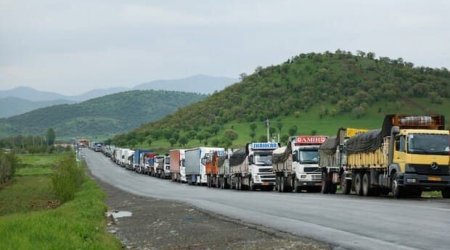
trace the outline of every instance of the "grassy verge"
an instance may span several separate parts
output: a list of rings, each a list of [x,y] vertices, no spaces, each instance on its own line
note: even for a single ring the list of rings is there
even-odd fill
[[[120,249],[121,245],[119,241],[106,231],[106,218],[104,214],[106,210],[106,206],[104,202],[105,195],[91,179],[85,177],[83,183],[73,199],[56,208],[51,209],[57,201],[51,183],[52,164],[60,158],[43,155],[29,161],[29,165],[19,170],[19,176],[15,177],[14,181],[0,190],[0,233],[2,237],[0,249]],[[26,158],[29,156],[20,156]]]

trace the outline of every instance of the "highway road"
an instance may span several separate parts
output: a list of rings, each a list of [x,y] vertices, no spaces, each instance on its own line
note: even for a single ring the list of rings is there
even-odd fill
[[[311,238],[329,243],[337,249],[450,249],[450,200],[438,199],[413,199],[397,200],[390,197],[359,197],[355,196],[295,193],[259,192],[213,189],[205,187],[191,186],[138,174],[124,169],[116,165],[101,154],[83,148],[82,153],[93,175],[99,179],[123,190],[138,195],[178,201],[187,203],[208,211],[244,221],[249,223],[261,225],[297,235]]]

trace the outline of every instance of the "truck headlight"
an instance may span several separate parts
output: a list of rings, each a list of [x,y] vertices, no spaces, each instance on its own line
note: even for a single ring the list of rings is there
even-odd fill
[[[408,183],[415,183],[418,181],[414,178],[407,178],[406,181]]]
[[[304,179],[308,176],[306,175],[301,175],[300,178],[302,179]]]

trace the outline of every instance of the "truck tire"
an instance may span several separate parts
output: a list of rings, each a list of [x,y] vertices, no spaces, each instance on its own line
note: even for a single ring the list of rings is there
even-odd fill
[[[297,193],[300,192],[298,180],[294,175],[294,177],[293,192]]]
[[[441,193],[443,198],[449,199],[450,197],[450,188],[446,188],[442,190]]]
[[[350,194],[351,190],[351,182],[350,180],[346,180],[344,175],[342,175],[341,178],[341,185],[342,193],[346,195]]]
[[[280,179],[280,192],[283,192],[281,193],[285,192],[285,180],[283,176],[281,176]]]
[[[322,181],[321,192],[321,193],[325,194],[330,193],[330,181],[323,177]]]
[[[336,194],[337,190],[337,184],[335,184],[331,183],[329,191],[330,194]]]
[[[358,173],[355,173],[354,184],[355,191],[357,195],[361,196],[363,195],[362,188],[362,174]]]
[[[237,179],[237,185],[236,183],[237,187],[236,189],[240,191],[242,187],[242,184],[241,179],[239,176]]]
[[[391,178],[391,191],[394,197],[398,199],[403,197],[404,196],[404,192],[403,188],[398,185],[398,178],[396,173],[394,173]]]
[[[254,191],[255,189],[253,181],[251,175],[249,178],[249,189],[250,191]]]
[[[362,195],[365,196],[370,196],[372,195],[371,188],[370,177],[370,173],[367,172],[363,174],[362,179]]]
[[[276,180],[275,187],[276,191],[281,192],[280,187],[280,177],[278,176],[276,176]]]

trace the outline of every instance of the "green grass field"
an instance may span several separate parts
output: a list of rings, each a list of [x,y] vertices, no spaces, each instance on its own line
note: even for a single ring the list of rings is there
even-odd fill
[[[0,249],[120,249],[121,245],[119,241],[106,231],[106,220],[105,216],[106,206],[104,202],[105,195],[91,179],[87,178],[73,200],[60,205],[52,189],[51,182],[52,166],[57,160],[61,159],[62,155],[18,155],[24,165],[17,170],[17,175],[11,183],[0,188],[0,233],[2,237]]]

